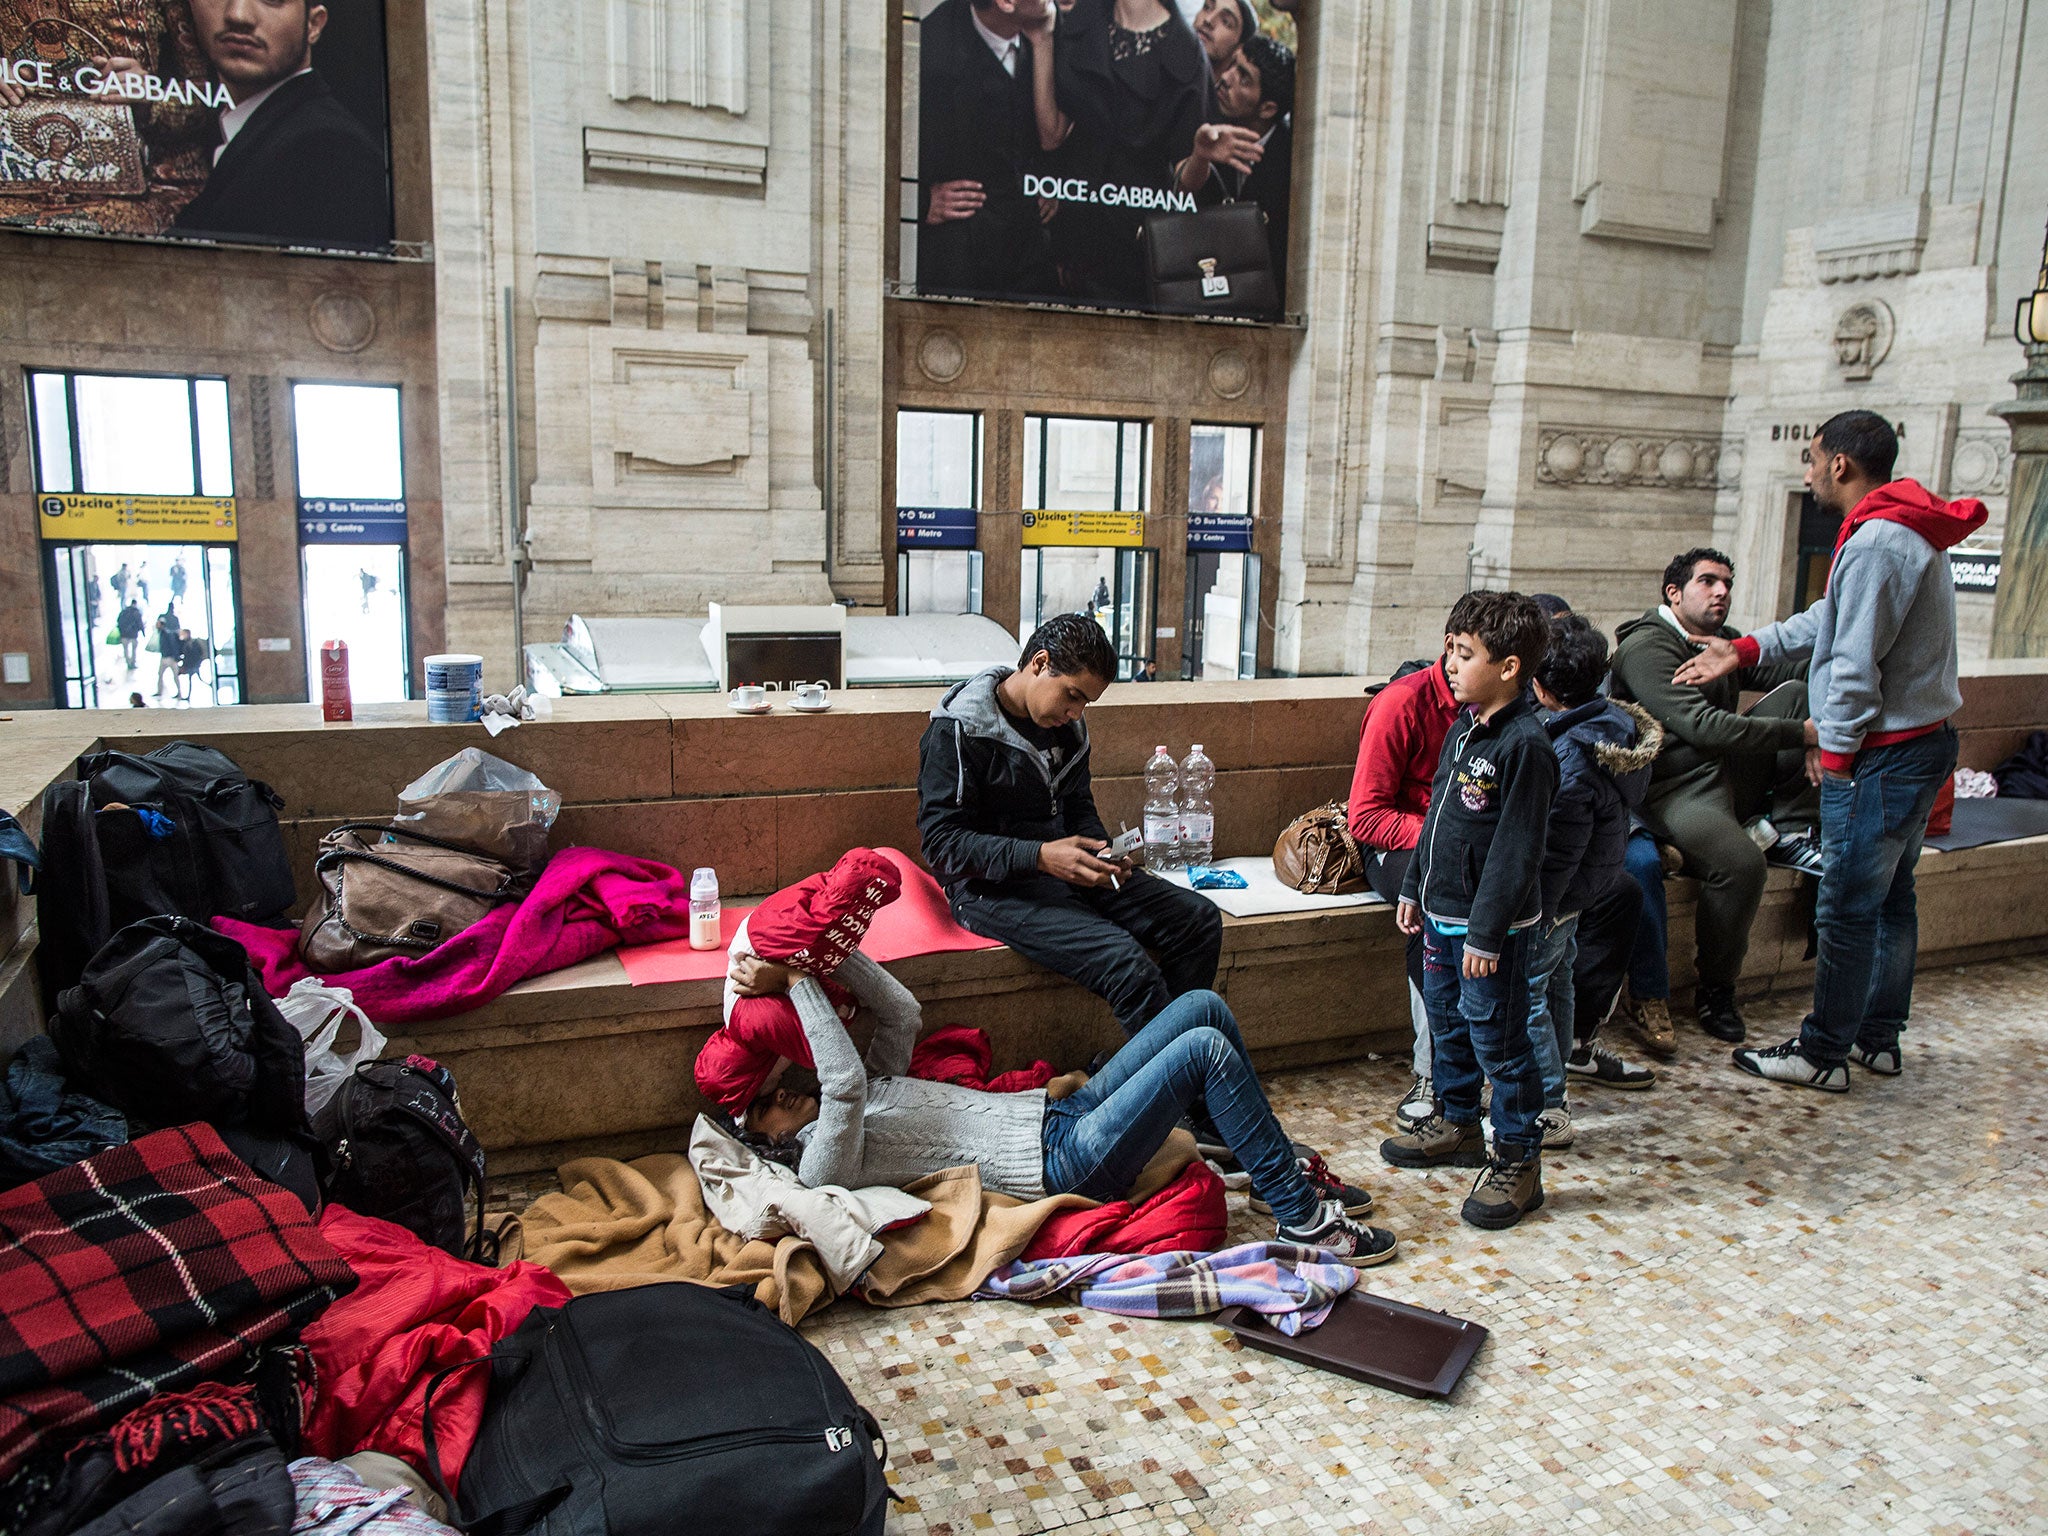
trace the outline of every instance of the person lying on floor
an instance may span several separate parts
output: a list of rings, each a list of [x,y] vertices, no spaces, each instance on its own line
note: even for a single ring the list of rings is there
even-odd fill
[[[1267,1103],[1230,1009],[1214,992],[1197,989],[1174,1000],[1119,1049],[1101,1071],[1061,1098],[1044,1091],[992,1093],[905,1076],[921,1013],[914,998],[878,963],[856,950],[836,968],[832,980],[874,1011],[877,1026],[864,1063],[819,978],[747,955],[735,959],[732,981],[744,993],[761,996],[786,990],[802,1022],[817,1077],[816,1095],[767,1075],[738,1118],[743,1138],[759,1152],[793,1167],[806,1186],[900,1186],[947,1167],[976,1164],[985,1188],[1026,1200],[1069,1191],[1101,1202],[1125,1198],[1196,1100],[1205,1101],[1217,1127],[1251,1177],[1255,1209],[1274,1216],[1280,1241],[1326,1250],[1356,1268],[1383,1264],[1398,1251],[1395,1234],[1354,1220],[1371,1209],[1371,1198],[1360,1190],[1350,1209],[1312,1184]]]

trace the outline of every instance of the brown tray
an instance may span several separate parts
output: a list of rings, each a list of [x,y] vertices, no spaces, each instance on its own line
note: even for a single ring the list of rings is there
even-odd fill
[[[1325,1323],[1294,1338],[1278,1332],[1258,1313],[1241,1305],[1225,1308],[1215,1319],[1248,1346],[1413,1397],[1441,1399],[1450,1395],[1489,1333],[1479,1324],[1361,1291],[1351,1291],[1338,1299]]]

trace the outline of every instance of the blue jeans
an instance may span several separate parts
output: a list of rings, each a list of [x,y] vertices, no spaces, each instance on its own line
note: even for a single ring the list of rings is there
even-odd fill
[[[1629,967],[1628,979],[1631,996],[1639,1000],[1668,1000],[1670,993],[1668,962],[1668,919],[1663,868],[1654,837],[1643,828],[1632,829],[1626,848],[1625,864],[1628,875],[1640,885],[1644,898],[1642,916]]]
[[[1566,1101],[1565,1060],[1574,1045],[1575,993],[1573,974],[1579,914],[1575,913],[1532,929],[1528,963],[1529,1037],[1541,1077],[1544,1108],[1562,1107]]]
[[[1431,1025],[1435,1087],[1447,1122],[1462,1125],[1476,1124],[1480,1116],[1482,1083],[1490,1079],[1494,1088],[1491,1114],[1497,1155],[1504,1161],[1524,1161],[1539,1155],[1541,1135],[1538,1117],[1543,1106],[1542,1077],[1529,1041],[1529,953],[1535,930],[1512,932],[1503,944],[1497,969],[1490,977],[1468,978],[1463,975],[1464,936],[1446,934],[1424,919],[1424,994]]]
[[[1914,872],[1931,809],[1943,781],[1953,773],[1959,752],[1956,731],[1947,725],[1935,733],[1859,753],[1850,778],[1826,777],[1821,788],[1822,874],[1816,909],[1818,944],[1813,1010],[1801,1026],[1802,1053],[1818,1067],[1831,1067],[1845,1062],[1853,1046],[1878,1051],[1896,1046],[1909,1014],[1917,948],[1917,914]]]
[[[1099,1201],[1120,1200],[1190,1106],[1204,1101],[1211,1120],[1280,1224],[1301,1227],[1315,1215],[1320,1199],[1300,1168],[1290,1142],[1271,1111],[1230,1010],[1215,992],[1197,989],[1177,997],[1138,1031],[1078,1093],[1048,1104],[1043,1131],[1045,1185],[1049,1193],[1074,1192]]]

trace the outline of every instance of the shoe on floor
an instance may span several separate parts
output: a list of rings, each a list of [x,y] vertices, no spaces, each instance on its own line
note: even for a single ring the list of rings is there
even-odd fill
[[[1539,1114],[1538,1121],[1541,1132],[1541,1145],[1544,1150],[1562,1150],[1572,1146],[1576,1137],[1570,1107],[1566,1105],[1546,1108]]]
[[[1848,1092],[1850,1085],[1846,1064],[1825,1068],[1816,1065],[1803,1054],[1800,1038],[1796,1036],[1777,1047],[1737,1049],[1732,1054],[1733,1063],[1740,1070],[1771,1081],[1836,1093]]]
[[[1903,1068],[1901,1048],[1896,1045],[1872,1051],[1859,1046],[1852,1049],[1850,1059],[1863,1068],[1879,1075],[1894,1077],[1902,1075]]]
[[[1439,1110],[1410,1132],[1383,1141],[1379,1150],[1383,1160],[1393,1166],[1407,1168],[1427,1168],[1441,1166],[1480,1167],[1486,1162],[1483,1133],[1479,1124],[1454,1125],[1446,1121]]]
[[[1297,1228],[1275,1224],[1278,1241],[1324,1250],[1354,1268],[1372,1267],[1390,1261],[1398,1252],[1398,1241],[1392,1231],[1360,1223],[1347,1216],[1337,1200],[1325,1200],[1307,1225]]]
[[[1770,866],[1788,868],[1818,878],[1822,872],[1821,844],[1818,837],[1810,833],[1782,834],[1765,852],[1767,862]]]
[[[1395,1117],[1400,1130],[1411,1132],[1437,1111],[1438,1106],[1431,1078],[1426,1075],[1418,1075],[1413,1078],[1411,1089],[1397,1107]]]
[[[1539,1157],[1515,1163],[1494,1161],[1487,1164],[1461,1208],[1461,1217],[1468,1224],[1488,1230],[1501,1230],[1513,1226],[1525,1215],[1541,1207],[1544,1202]]]
[[[1578,1043],[1565,1064],[1568,1077],[1588,1084],[1626,1090],[1643,1090],[1655,1085],[1656,1073],[1652,1069],[1626,1062],[1610,1049],[1596,1039]]]
[[[1696,1007],[1699,1026],[1703,1032],[1718,1040],[1739,1044],[1746,1039],[1746,1025],[1735,1001],[1734,988],[1700,986],[1696,993]]]
[[[1626,998],[1624,1021],[1647,1050],[1661,1059],[1670,1060],[1678,1053],[1675,1032],[1666,999],[1636,999],[1631,995]]]
[[[1371,1213],[1375,1199],[1370,1192],[1346,1182],[1332,1171],[1320,1154],[1311,1153],[1306,1156],[1297,1155],[1297,1163],[1323,1202],[1336,1201],[1348,1217],[1361,1217]],[[1248,1202],[1255,1213],[1271,1216],[1271,1205],[1255,1193]]]

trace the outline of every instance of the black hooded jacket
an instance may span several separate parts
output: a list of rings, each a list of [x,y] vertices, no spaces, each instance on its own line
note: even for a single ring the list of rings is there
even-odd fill
[[[1509,932],[1540,920],[1543,912],[1541,873],[1546,845],[1546,826],[1560,779],[1559,761],[1532,697],[1525,692],[1482,722],[1469,712],[1461,713],[1445,739],[1418,845],[1400,895],[1440,926],[1465,926],[1467,952],[1489,958],[1499,956]]]
[[[1014,669],[997,666],[951,688],[935,708],[920,747],[918,824],[924,860],[949,894],[971,879],[998,884],[1027,881],[1036,876],[1039,845],[1076,835],[1108,840],[1091,793],[1088,730],[1079,718],[1053,734],[1054,764],[1017,729],[996,699],[996,688]]]

